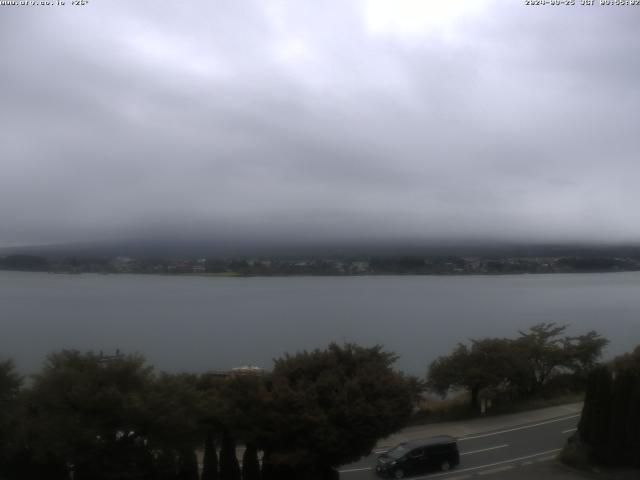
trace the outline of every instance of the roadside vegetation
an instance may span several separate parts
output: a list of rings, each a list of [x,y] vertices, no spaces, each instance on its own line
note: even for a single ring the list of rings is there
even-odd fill
[[[49,355],[40,372],[28,379],[20,376],[12,361],[0,362],[0,480],[67,480],[72,472],[74,480],[249,480],[338,479],[336,468],[370,454],[377,442],[409,424],[466,418],[485,413],[502,413],[579,400],[589,379],[588,405],[605,395],[612,407],[631,414],[620,390],[609,392],[603,385],[622,385],[625,375],[607,381],[598,360],[607,341],[595,332],[573,337],[565,335],[566,327],[544,322],[520,333],[517,338],[486,338],[459,345],[449,354],[432,362],[425,382],[392,369],[397,357],[378,346],[367,348],[351,344],[331,344],[325,349],[286,355],[276,360],[270,373],[243,372],[191,374],[158,373],[139,355],[102,356],[94,353],[66,350]],[[585,442],[591,442],[602,420],[594,420],[603,407],[588,410],[582,427]],[[639,360],[632,356],[618,358],[616,365],[636,365]],[[426,392],[447,398],[424,403]],[[632,388],[625,379],[624,392]]]
[[[609,342],[594,331],[578,336],[566,336],[566,326],[553,323],[542,323],[520,332],[517,338],[488,338],[471,340],[469,344],[458,344],[450,354],[439,358],[432,362],[428,369],[426,386],[427,390],[444,398],[442,402],[428,401],[416,415],[415,422],[441,421],[472,417],[482,413],[507,413],[529,408],[551,406],[564,401],[580,401],[586,386],[588,376],[598,364],[603,348]]]
[[[392,369],[396,357],[379,347],[365,348],[351,344],[341,345],[332,344],[327,349],[288,355],[277,359],[271,374],[178,374],[156,373],[140,356],[128,355],[106,358],[90,352],[63,351],[50,355],[39,373],[26,383],[10,361],[0,363],[0,480],[68,480],[72,471],[74,480],[136,479],[153,480],[211,480],[332,479],[338,477],[335,467],[369,454],[378,440],[402,428],[409,418],[418,395],[418,382]],[[200,475],[198,453],[203,467]]]
[[[418,404],[415,412],[408,423],[414,426],[474,419],[480,417],[493,416],[517,413],[582,402],[584,398],[584,392],[576,391],[577,392],[543,394],[536,397],[509,402],[493,403],[482,413],[470,407],[468,394],[463,392],[444,399],[429,395]]]

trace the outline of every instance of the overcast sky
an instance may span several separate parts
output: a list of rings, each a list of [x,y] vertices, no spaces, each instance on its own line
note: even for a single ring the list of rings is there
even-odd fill
[[[281,234],[285,237],[322,239],[481,238],[536,240],[640,241],[640,7],[524,6],[524,1],[386,0],[335,1],[91,0],[87,6],[77,7],[0,6],[0,245],[37,244],[137,236],[159,231],[232,236]]]

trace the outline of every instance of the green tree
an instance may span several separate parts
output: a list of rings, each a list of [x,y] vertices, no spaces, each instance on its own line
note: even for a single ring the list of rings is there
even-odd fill
[[[590,375],[582,413],[578,428],[579,436],[583,444],[588,445],[588,455],[599,463],[606,462],[608,454],[607,443],[609,439],[609,431],[611,408],[612,380],[612,373],[605,365],[594,370]]]
[[[628,371],[640,374],[640,346],[637,346],[631,353],[627,353],[619,356],[614,359],[613,364],[615,371]]]
[[[16,371],[14,362],[11,360],[0,361],[0,400],[2,406],[6,406],[15,400],[19,392],[23,379]]]
[[[636,372],[634,378],[635,378],[634,382],[633,389],[630,395],[629,402],[631,406],[627,418],[628,436],[627,453],[628,465],[638,468],[640,467],[640,372]]]
[[[177,480],[179,475],[179,470],[180,470],[178,454],[174,450],[168,449],[163,449],[158,451],[155,457],[156,474],[157,480]]]
[[[245,444],[261,445],[264,441],[264,433],[268,426],[266,420],[270,406],[270,394],[268,390],[267,379],[261,375],[253,374],[238,374],[226,378],[218,384],[219,402],[217,406],[219,410],[219,418],[218,422],[221,428],[233,433],[234,438]]]
[[[260,472],[260,466],[258,458],[257,449],[254,443],[248,443],[243,454],[242,471],[242,480],[260,480],[261,477]]]
[[[584,405],[578,428],[579,445],[586,450],[588,457],[597,464],[640,466],[640,361],[640,346],[632,353],[618,357],[608,366],[602,366],[594,369],[589,376]]]
[[[162,470],[167,468],[166,475],[170,477],[176,466],[169,458],[177,458],[177,478],[181,480],[191,480],[197,471],[197,462],[194,458],[195,450],[201,446],[203,437],[200,421],[200,393],[197,388],[198,382],[198,376],[191,374],[172,374],[162,373],[151,381],[144,402],[149,414],[145,428],[149,448],[154,451],[162,451],[166,454],[161,457],[162,461],[156,467],[159,473],[164,475]]]
[[[572,384],[578,382],[586,385],[587,374],[595,367],[607,341],[594,331],[576,337],[562,336],[567,327],[549,323],[542,323],[532,327],[515,339],[497,338],[487,338],[479,340],[471,340],[470,345],[460,344],[448,355],[440,357],[430,364],[427,375],[427,385],[429,389],[443,396],[453,389],[466,389],[470,395],[470,408],[478,412],[480,395],[484,391],[532,396],[539,393],[557,373],[571,374],[573,379]]]
[[[615,465],[640,466],[640,345],[633,352],[619,356],[611,363],[614,376],[612,384],[610,421],[609,426],[609,449],[608,462]]]
[[[233,439],[246,446],[244,455],[242,472],[243,478],[260,478],[260,468],[257,459],[257,452],[268,440],[272,405],[270,402],[271,394],[268,390],[267,378],[257,374],[240,374],[228,377],[218,383],[220,418],[218,422],[222,431],[226,431],[233,435]],[[230,472],[225,465],[224,469],[225,475],[235,475],[235,467],[232,466]],[[220,477],[223,478],[223,453],[221,449],[221,457],[220,461],[221,471]],[[229,461],[226,465],[233,465],[235,454],[234,457],[229,456]]]
[[[331,344],[327,349],[288,355],[276,360],[270,384],[270,405],[265,416],[267,424],[264,450],[269,472],[262,471],[266,479],[276,470],[289,472],[277,474],[309,479],[325,476],[334,468],[369,454],[379,439],[387,436],[403,427],[410,416],[417,396],[416,383],[394,370],[392,366],[396,359],[394,354],[383,351],[381,346],[366,348],[351,344],[340,345]]]
[[[178,480],[199,480],[198,463],[197,457],[195,452],[193,449],[185,448],[180,452],[179,457],[179,461]]]
[[[427,376],[427,385],[429,389],[443,396],[447,394],[451,389],[459,388],[466,389],[470,394],[470,407],[475,411],[479,411],[480,407],[479,397],[482,390],[491,389],[509,388],[518,376],[520,371],[521,361],[514,346],[514,342],[508,339],[494,339],[488,338],[480,340],[471,340],[471,347],[459,343],[450,355],[440,357],[431,363]]]
[[[581,379],[586,385],[586,379],[590,371],[595,368],[604,348],[609,342],[593,330],[586,334],[574,337],[568,336],[563,336],[567,329],[567,325],[559,325],[552,323],[539,323],[526,331],[520,331],[520,337],[515,341],[519,357],[526,367],[518,378],[521,391],[531,395],[538,394],[551,378],[558,373],[565,372],[571,373],[575,379]]]
[[[20,425],[19,424],[19,397],[23,379],[16,371],[14,363],[10,360],[0,362],[0,479],[4,476],[8,476],[13,468],[9,465],[15,462],[17,456],[20,452],[20,442],[18,438]]]
[[[630,465],[635,456],[640,452],[634,452],[636,455],[631,455],[631,451],[628,447],[632,444],[634,435],[634,427],[628,423],[632,414],[632,410],[639,408],[640,405],[632,405],[633,397],[634,384],[638,381],[638,377],[627,371],[623,371],[616,374],[612,384],[610,404],[610,409],[608,432],[604,432],[609,440],[606,442],[607,452],[607,463],[614,465]],[[635,430],[640,429],[640,425],[636,425]]]
[[[205,433],[205,438],[203,462],[202,480],[218,480],[219,476],[218,471],[218,459],[213,435],[210,431]]]
[[[613,367],[616,374],[616,383],[624,381],[625,385],[617,395],[621,399],[626,398],[626,411],[624,412],[614,409],[613,415],[618,426],[617,432],[624,431],[624,446],[625,444],[624,464],[636,467],[640,467],[640,346],[637,346],[632,352],[617,357],[613,362]]]
[[[236,440],[226,428],[222,435],[222,439],[220,455],[220,474],[219,476],[220,480],[241,480],[241,473],[239,463],[236,454]]]
[[[83,353],[68,350],[49,355],[41,373],[35,377],[30,394],[30,400],[33,449],[40,458],[56,458],[74,466],[75,478],[81,480],[88,478],[95,480],[117,475],[121,478],[148,478],[152,467],[152,459],[144,445],[149,417],[145,401],[152,377],[152,371],[141,357],[133,355],[123,356],[107,361],[102,357],[91,352]]]
[[[520,331],[520,337],[515,341],[521,357],[526,360],[527,364],[526,374],[521,377],[522,381],[521,389],[530,394],[536,394],[550,377],[554,371],[560,367],[568,366],[571,360],[570,354],[565,347],[567,342],[559,336],[567,330],[567,325],[558,325],[554,323],[541,323],[532,327],[527,331]]]
[[[597,366],[603,350],[609,342],[609,341],[593,330],[588,333],[574,337],[566,337],[563,341],[563,347],[567,353],[567,362],[565,366],[571,370],[574,374],[586,379],[587,375]]]

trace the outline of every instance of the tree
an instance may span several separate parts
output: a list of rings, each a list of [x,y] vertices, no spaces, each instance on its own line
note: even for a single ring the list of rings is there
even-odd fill
[[[607,450],[606,446],[609,438],[609,430],[611,407],[612,379],[611,371],[607,367],[603,366],[594,370],[590,376],[581,419],[579,423],[578,430],[581,441],[590,447],[590,456],[600,462],[605,462],[607,457]]]
[[[7,445],[10,440],[9,428],[12,421],[12,417],[17,406],[17,401],[23,381],[22,377],[16,372],[14,363],[10,360],[0,362],[0,455],[2,455],[2,447]]]
[[[218,471],[218,460],[213,435],[211,432],[207,432],[205,438],[203,462],[202,480],[218,480],[219,476]]]
[[[0,477],[4,480],[39,480],[44,477],[50,480],[68,480],[68,470],[64,461],[49,455],[36,455],[30,441],[32,424],[29,414],[31,409],[28,401],[30,397],[28,390],[22,390],[23,379],[16,371],[14,363],[10,360],[0,362]]]
[[[174,450],[166,449],[162,449],[157,453],[155,461],[156,473],[157,480],[177,480],[178,478],[180,469],[178,455]]]
[[[595,368],[604,348],[609,342],[593,330],[586,334],[574,337],[568,336],[561,337],[567,329],[567,325],[559,325],[553,323],[541,323],[532,327],[526,332],[520,331],[520,337],[516,342],[519,351],[518,356],[527,363],[526,372],[521,378],[521,389],[530,394],[537,394],[551,377],[561,371],[571,372],[576,378],[586,382],[586,378],[590,371]]]
[[[172,374],[162,373],[150,382],[145,398],[145,406],[149,414],[145,427],[146,435],[150,449],[177,452],[180,466],[180,476],[185,468],[190,469],[193,452],[202,445],[203,435],[200,423],[200,393],[197,388],[198,376],[191,374]]]
[[[19,409],[18,399],[23,378],[16,372],[14,363],[10,360],[0,362],[0,478],[9,474],[10,469],[9,464],[13,462],[15,457],[20,452],[20,443],[17,438],[19,426],[19,419],[17,418]]]
[[[595,369],[604,347],[610,342],[595,331],[591,331],[586,334],[573,337],[566,337],[563,341],[563,347],[567,354],[567,361],[565,367],[571,370],[576,376],[585,380],[591,370]]]
[[[536,394],[554,371],[559,367],[570,365],[570,353],[565,349],[566,342],[559,336],[567,330],[567,325],[559,325],[553,323],[541,323],[531,327],[527,332],[520,331],[520,337],[515,341],[521,357],[527,361],[527,369],[521,388],[529,394]]]
[[[219,476],[220,480],[241,480],[241,473],[239,463],[236,456],[236,442],[229,431],[225,430],[222,437],[222,440],[220,456],[220,474]]]
[[[509,388],[518,374],[518,366],[520,362],[512,340],[507,339],[487,339],[471,340],[471,347],[459,343],[450,355],[440,357],[430,364],[427,376],[427,387],[444,397],[453,388],[462,388],[468,390],[470,394],[470,407],[475,411],[480,411],[479,396],[482,389],[492,389]]]
[[[245,374],[243,375],[232,375],[219,382],[217,387],[219,416],[218,422],[219,428],[233,435],[233,439],[237,440],[246,446],[243,458],[242,476],[246,479],[260,479],[260,468],[257,456],[257,450],[265,447],[270,426],[271,410],[270,395],[267,386],[267,379],[261,375],[253,374]],[[229,453],[229,460],[228,464],[232,465],[235,460],[235,451],[232,459]],[[223,452],[221,450],[221,479],[223,470],[222,465]],[[235,475],[235,466],[231,473],[226,473],[227,467],[225,467],[225,474]]]
[[[379,439],[387,436],[403,427],[410,416],[417,396],[416,384],[391,368],[397,357],[379,347],[365,348],[352,344],[339,345],[331,344],[327,349],[288,355],[276,360],[270,384],[270,407],[265,417],[268,426],[265,430],[265,461],[270,471],[264,478],[276,471],[289,470],[278,475],[309,479],[325,476],[331,469],[369,454]]]
[[[260,466],[258,458],[256,445],[252,443],[247,443],[243,456],[242,469],[242,480],[260,480]]]
[[[640,345],[634,351],[617,357],[612,363],[612,367],[614,375],[611,397],[611,405],[609,439],[609,462],[618,465],[624,465],[640,467]]]
[[[179,461],[178,480],[199,480],[198,463],[195,451],[193,449],[185,448],[180,452],[179,457]]]
[[[613,364],[615,371],[628,371],[640,374],[640,344],[631,353],[627,353],[619,356],[614,359]]]
[[[636,363],[640,355],[640,346],[632,353],[618,357],[608,366],[602,366],[594,369],[589,376],[584,405],[578,428],[578,438],[582,447],[593,462],[600,464],[640,466],[640,363]]]
[[[0,402],[4,405],[8,404],[16,398],[19,392],[23,379],[16,371],[14,362],[11,360],[0,361]]]
[[[245,444],[261,445],[264,441],[264,433],[268,428],[265,418],[270,407],[270,394],[268,390],[266,378],[258,374],[241,374],[230,376],[219,382],[217,389],[218,401],[218,418],[217,422],[221,430],[233,433],[234,438]]]
[[[470,345],[460,344],[448,355],[440,357],[430,364],[427,376],[427,384],[429,389],[443,396],[453,389],[460,388],[469,391],[471,410],[478,411],[481,391],[506,392],[512,394],[537,395],[554,375],[562,372],[571,374],[574,382],[585,384],[588,373],[595,367],[604,347],[609,342],[593,331],[577,337],[561,336],[567,327],[548,322],[533,326],[526,332],[520,332],[518,339],[490,338],[470,341]]]
[[[152,371],[141,357],[133,355],[123,356],[108,361],[96,354],[67,350],[49,356],[40,374],[36,376],[30,394],[32,447],[39,458],[54,458],[74,466],[75,478],[81,480],[87,478],[97,480],[115,475],[129,479],[147,479],[152,469],[152,458],[144,445],[150,413],[147,409],[145,400],[152,378]]]
[[[614,465],[618,464],[629,465],[631,461],[637,454],[630,457],[628,447],[633,441],[634,432],[628,423],[633,409],[640,407],[640,405],[632,405],[634,384],[637,380],[636,376],[629,372],[624,371],[618,373],[612,383],[612,387],[610,395],[610,410],[608,432],[603,432],[609,440],[606,442],[607,452],[607,463]],[[640,425],[636,425],[635,429],[640,428]]]

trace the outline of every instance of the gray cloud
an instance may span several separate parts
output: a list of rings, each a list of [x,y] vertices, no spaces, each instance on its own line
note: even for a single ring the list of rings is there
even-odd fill
[[[638,131],[640,50],[637,26],[640,9],[619,7],[527,8],[520,3],[488,2],[451,20],[426,22],[421,29],[412,24],[375,24],[371,16],[373,0],[356,2],[202,1],[159,3],[94,0],[88,7],[1,7],[0,39],[5,46],[0,65],[0,245],[88,240],[142,234],[151,227],[207,232],[229,230],[323,238],[433,238],[479,236],[505,239],[638,241],[640,232],[637,212],[640,139]]]

